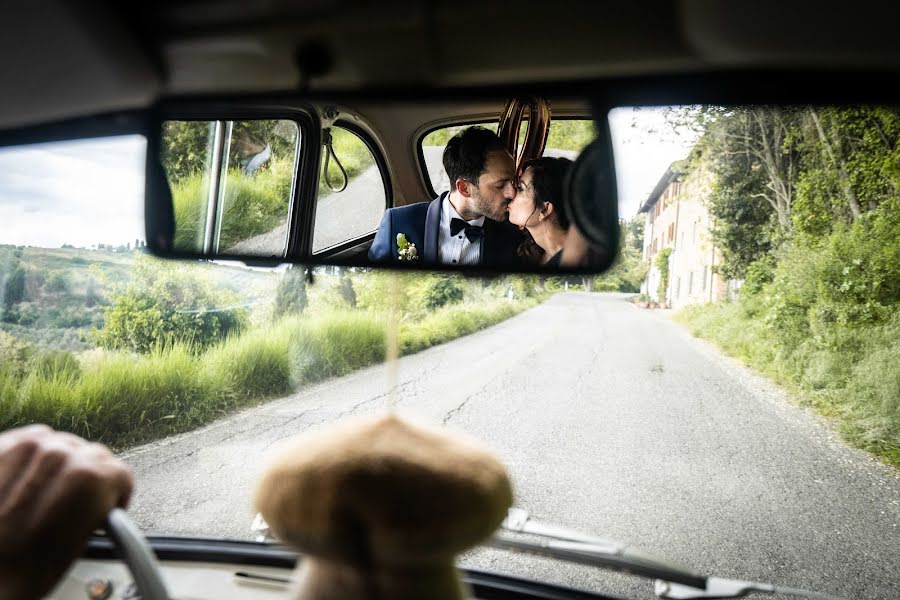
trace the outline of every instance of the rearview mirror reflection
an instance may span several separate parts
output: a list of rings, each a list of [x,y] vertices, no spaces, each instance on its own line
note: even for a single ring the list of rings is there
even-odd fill
[[[562,102],[564,108],[577,107],[586,117],[553,120],[540,157],[520,157],[522,144],[510,149],[497,134],[496,116],[472,124],[433,126],[432,122],[472,121],[471,112],[500,114],[504,101],[399,107],[371,102],[353,107],[323,104],[298,108],[296,112],[267,115],[261,109],[257,118],[231,118],[218,107],[214,118],[198,119],[202,106],[180,113],[175,107],[161,124],[159,160],[172,198],[148,197],[148,211],[171,212],[172,234],[168,237],[147,231],[155,252],[163,256],[229,259],[261,264],[291,262],[411,269],[442,269],[487,272],[535,272],[567,269],[601,271],[612,262],[617,240],[617,218],[613,170],[608,151],[591,168],[606,175],[604,195],[590,200],[613,207],[611,211],[593,211],[607,221],[580,228],[573,210],[570,186],[577,156],[599,133],[582,103]],[[599,231],[606,244],[579,244]],[[526,118],[521,124],[522,139],[529,125]],[[412,145],[417,152],[402,151]]]

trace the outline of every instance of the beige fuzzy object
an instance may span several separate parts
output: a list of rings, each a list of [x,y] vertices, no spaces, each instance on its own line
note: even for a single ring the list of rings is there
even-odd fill
[[[283,446],[258,482],[254,503],[277,537],[302,551],[296,596],[297,600],[412,599],[459,600],[464,594],[453,562],[456,555],[490,536],[504,519],[512,502],[511,484],[503,466],[495,457],[462,437],[389,415],[343,423],[295,438]]]

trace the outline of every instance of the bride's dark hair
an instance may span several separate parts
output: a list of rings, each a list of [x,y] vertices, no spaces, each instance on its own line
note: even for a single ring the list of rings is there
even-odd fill
[[[555,219],[559,227],[565,230],[569,229],[570,221],[563,204],[563,186],[566,175],[573,162],[567,158],[557,157],[544,157],[525,161],[522,170],[523,175],[528,169],[532,170],[533,177],[532,181],[534,210],[543,210],[548,202],[553,204]],[[525,240],[521,243],[517,251],[518,255],[528,262],[539,264],[545,251],[534,241],[529,231],[524,229]]]

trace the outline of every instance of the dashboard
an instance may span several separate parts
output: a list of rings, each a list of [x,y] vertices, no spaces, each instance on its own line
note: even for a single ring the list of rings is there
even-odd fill
[[[299,556],[291,549],[273,543],[151,536],[147,539],[159,562],[162,576],[173,600],[279,600],[293,597],[291,583]],[[111,540],[103,535],[91,538],[81,559],[77,561],[47,598],[54,600],[136,600],[140,598],[129,569],[119,558]],[[612,597],[495,573],[464,569],[459,574],[474,598],[497,600],[618,600]]]

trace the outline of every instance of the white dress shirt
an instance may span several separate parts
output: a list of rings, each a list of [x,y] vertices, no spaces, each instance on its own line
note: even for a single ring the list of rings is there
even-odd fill
[[[441,207],[441,216],[438,240],[438,262],[442,264],[476,265],[480,263],[484,237],[479,238],[475,242],[471,242],[466,235],[464,230],[453,236],[450,231],[450,223],[453,218],[463,219],[452,205],[449,199],[450,194],[448,192],[443,199]],[[483,227],[486,217],[482,216],[477,219],[467,221],[468,225]]]

